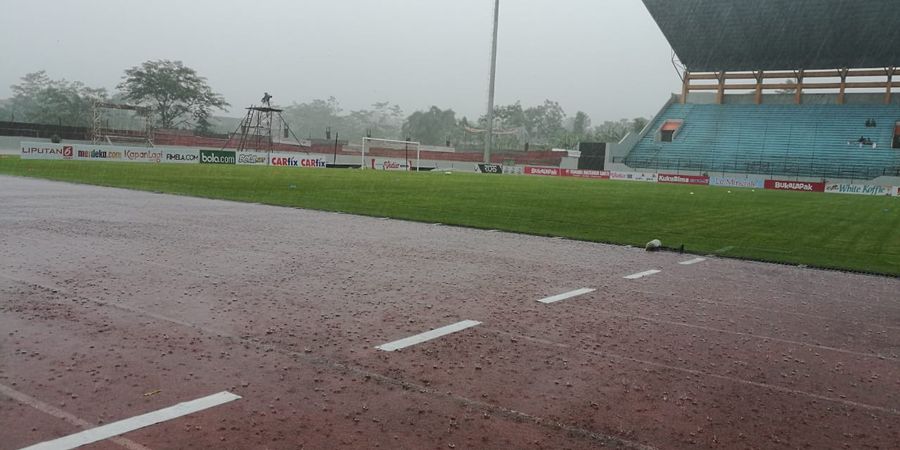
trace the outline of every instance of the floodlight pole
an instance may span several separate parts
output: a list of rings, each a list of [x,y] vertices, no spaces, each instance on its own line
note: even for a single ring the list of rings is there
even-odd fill
[[[494,12],[493,29],[489,91],[488,99],[487,124],[487,134],[485,142],[484,158],[484,162],[488,164],[491,163],[491,154],[493,142],[493,127],[494,111],[495,89],[496,66],[497,58],[498,29],[499,21],[499,0],[495,0]]]

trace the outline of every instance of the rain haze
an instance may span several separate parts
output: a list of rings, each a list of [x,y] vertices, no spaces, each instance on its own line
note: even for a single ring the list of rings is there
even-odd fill
[[[76,80],[114,92],[125,70],[148,60],[163,59],[179,60],[198,71],[232,106],[227,115],[239,115],[238,109],[258,101],[263,91],[273,92],[277,105],[335,96],[345,110],[363,108],[381,100],[399,104],[406,114],[434,105],[453,109],[461,116],[477,117],[485,111],[493,2],[489,0],[312,0],[300,1],[270,0],[257,2],[84,0],[61,2],[54,0],[14,0],[7,3],[0,25],[10,33],[0,43],[3,62],[0,72],[0,98],[11,97],[10,86],[27,73],[45,69],[51,78]],[[509,0],[501,2],[496,104],[508,104],[520,100],[527,106],[549,99],[559,102],[569,117],[579,110],[587,112],[595,122],[653,115],[669,93],[679,90],[680,82],[670,62],[671,48],[641,2],[636,0]]]

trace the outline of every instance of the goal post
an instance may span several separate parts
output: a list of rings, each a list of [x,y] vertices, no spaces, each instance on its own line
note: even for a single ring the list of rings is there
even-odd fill
[[[362,139],[361,163],[361,167],[364,171],[367,167],[366,162],[366,156],[370,148],[384,148],[394,150],[403,150],[410,151],[414,150],[416,155],[416,171],[419,171],[420,165],[421,142],[364,137]],[[406,170],[410,171],[408,156],[406,159]],[[378,147],[373,146],[374,143]]]

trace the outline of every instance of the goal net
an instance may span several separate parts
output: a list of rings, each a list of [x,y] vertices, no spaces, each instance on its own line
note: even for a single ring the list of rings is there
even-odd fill
[[[366,169],[402,170],[409,171],[419,171],[421,147],[419,142],[362,137],[361,168]]]

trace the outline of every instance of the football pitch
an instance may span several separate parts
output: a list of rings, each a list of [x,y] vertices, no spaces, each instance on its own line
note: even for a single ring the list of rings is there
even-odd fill
[[[641,246],[649,240],[660,239],[667,248],[683,247],[688,252],[900,276],[900,198],[787,192],[522,176],[496,176],[455,173],[416,173],[346,170],[319,170],[245,166],[175,165],[21,160],[16,157],[0,157],[0,174],[210,198],[374,216],[618,244]]]

